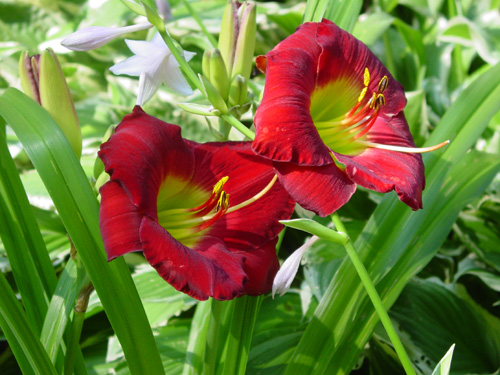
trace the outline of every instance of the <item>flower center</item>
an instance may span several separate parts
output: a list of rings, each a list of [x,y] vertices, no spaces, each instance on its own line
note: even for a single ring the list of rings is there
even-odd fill
[[[315,90],[311,97],[310,113],[315,126],[324,144],[332,151],[346,155],[357,155],[367,148],[375,148],[407,153],[421,153],[433,151],[449,143],[449,140],[434,146],[422,148],[382,144],[371,142],[367,139],[366,135],[375,123],[380,113],[381,109],[386,103],[386,99],[384,95],[389,83],[388,76],[383,76],[380,80],[376,91],[371,92],[371,96],[367,94],[370,82],[370,74],[368,68],[365,68],[362,87],[357,77],[344,77]],[[332,153],[332,159],[336,160]]]
[[[368,88],[370,81],[370,74],[368,68],[364,68],[363,87],[359,93],[359,83],[354,83],[347,79],[333,85],[329,85],[314,91],[311,100],[311,114],[317,130],[324,143],[333,151],[345,154],[355,154],[367,147],[354,142],[360,139],[368,132],[375,122],[380,112],[381,107],[385,105],[386,100],[384,94],[388,84],[388,77],[384,76],[379,82],[377,90],[367,96]],[[330,98],[343,97],[334,103]],[[328,96],[330,102],[325,101]]]
[[[186,246],[191,247],[195,245],[201,238],[201,232],[205,230],[215,223],[220,218],[227,213],[233,212],[254,202],[260,198],[270,190],[277,179],[276,174],[266,187],[253,197],[237,205],[230,207],[229,198],[229,194],[223,188],[229,177],[224,177],[215,184],[209,197],[203,203],[190,208],[178,207],[179,203],[183,206],[195,201],[199,202],[203,202],[203,197],[207,194],[195,188],[182,189],[178,194],[165,198],[165,189],[161,188],[158,200],[158,220],[161,226],[167,230],[174,238]],[[171,186],[172,182],[169,177],[168,186]]]

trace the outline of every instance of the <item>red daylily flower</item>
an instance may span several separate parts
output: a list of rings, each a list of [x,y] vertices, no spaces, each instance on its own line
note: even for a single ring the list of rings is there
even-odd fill
[[[249,142],[224,142],[200,144],[182,139],[180,127],[166,123],[147,114],[137,105],[132,114],[126,116],[109,141],[102,145],[99,154],[111,179],[101,189],[100,225],[108,260],[133,251],[141,250],[147,260],[163,278],[177,289],[201,301],[211,297],[221,300],[231,299],[244,294],[257,295],[268,292],[279,266],[275,251],[276,238],[283,226],[277,221],[289,218],[293,212],[294,202],[276,180],[271,162],[259,157],[252,152]]]
[[[406,102],[403,88],[392,76],[377,57],[361,42],[328,20],[318,23],[306,23],[266,55],[257,57],[257,65],[266,75],[266,84],[262,102],[255,116],[256,137],[252,145],[253,150],[258,154],[272,160],[281,183],[298,203],[322,216],[329,215],[346,203],[354,192],[357,185],[383,193],[395,190],[401,200],[414,210],[422,208],[422,193],[425,183],[422,157],[416,153],[429,150],[416,149],[403,113]]]

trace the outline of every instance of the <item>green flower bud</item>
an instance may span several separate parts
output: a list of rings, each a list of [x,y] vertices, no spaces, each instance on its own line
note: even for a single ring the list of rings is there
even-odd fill
[[[40,81],[39,86],[41,104],[50,114],[63,131],[78,157],[81,157],[82,145],[82,136],[79,123],[71,96],[63,73],[57,57],[51,49],[47,49],[42,54],[40,59],[39,72]]]
[[[206,96],[211,103],[216,109],[220,110],[222,114],[226,114],[228,111],[227,105],[219,92],[210,82],[210,81],[201,75],[198,75],[201,81],[205,90]]]
[[[19,62],[19,69],[21,82],[21,86],[25,94],[27,95],[40,104],[39,89],[39,84],[38,69],[34,69],[33,67],[38,65],[36,61],[39,61],[40,55],[36,55],[30,58],[28,51],[22,53]]]
[[[218,46],[227,68],[228,77],[231,77],[234,58],[234,53],[236,45],[238,27],[237,29],[235,22],[237,22],[237,12],[239,5],[236,1],[228,0],[225,7],[221,24],[221,29],[219,37]]]
[[[243,3],[238,11],[239,29],[234,56],[234,60],[231,75],[232,78],[239,74],[248,79],[250,76],[251,71],[255,46],[256,26],[256,7],[254,3]]]
[[[247,94],[247,86],[248,88],[247,80],[243,76],[238,74],[239,75],[235,76],[231,83],[229,94],[229,102],[230,106],[242,105],[246,102]]]
[[[51,49],[46,49],[41,56],[37,55],[30,58],[28,53],[23,53],[19,64],[21,80],[21,85],[25,93],[43,106],[49,113],[62,130],[72,147],[78,157],[81,157],[82,145],[82,137],[79,123],[71,96],[63,73],[57,57]]]
[[[209,80],[213,85],[220,93],[224,100],[226,100],[228,96],[229,86],[229,81],[224,61],[220,52],[218,49],[214,49],[211,54],[210,59],[210,73]]]
[[[210,79],[210,59],[212,52],[212,50],[205,50],[204,53],[202,60],[202,73],[205,78]]]

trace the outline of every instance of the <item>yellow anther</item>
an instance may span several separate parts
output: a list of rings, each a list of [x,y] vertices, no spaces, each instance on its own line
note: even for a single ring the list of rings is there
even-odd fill
[[[385,105],[385,98],[383,94],[379,94],[377,95],[372,108],[377,109],[378,109],[382,106]]]
[[[358,102],[361,102],[365,96],[366,93],[368,88],[366,87],[364,87],[358,98]]]
[[[223,209],[227,209],[225,208],[229,207],[229,194],[228,194],[224,191],[222,191],[221,196],[220,196],[216,206],[216,212],[218,212],[221,208]]]
[[[368,68],[365,68],[364,73],[364,85],[366,88],[369,84],[370,80],[370,74]]]
[[[370,100],[370,106],[369,106],[372,110],[375,107],[377,98],[377,94],[376,93],[372,93],[372,98]]]
[[[385,91],[388,85],[388,78],[389,77],[385,76],[380,80],[378,87],[378,93],[381,94]]]
[[[225,176],[215,184],[213,188],[213,192],[214,194],[218,194],[222,189],[222,188],[227,181],[228,181],[229,177],[227,176]]]

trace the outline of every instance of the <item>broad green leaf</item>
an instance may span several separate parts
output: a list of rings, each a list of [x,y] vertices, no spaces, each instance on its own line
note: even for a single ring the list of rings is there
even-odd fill
[[[282,374],[303,332],[305,325],[303,318],[300,298],[298,294],[291,292],[273,300],[269,297],[264,298],[256,323],[252,348],[249,359],[247,373],[250,374],[273,375]]]
[[[61,131],[43,108],[15,89],[8,89],[0,98],[0,110],[3,116],[16,133],[26,150],[47,188],[66,228],[100,297],[109,319],[121,343],[132,374],[163,374],[159,354],[140,300],[124,261],[119,259],[107,264],[98,225],[98,204],[90,185],[76,157]]]
[[[500,365],[500,354],[492,337],[500,335],[493,327],[488,325],[486,321],[468,303],[449,290],[438,281],[424,280],[416,280],[409,283],[391,310],[391,315],[397,322],[399,327],[413,344],[421,349],[430,363],[431,368],[434,368],[451,345],[455,344],[455,358],[453,362],[453,372],[460,373],[480,373],[487,374],[495,372]],[[414,361],[420,359],[414,357]]]
[[[21,369],[24,374],[49,375],[56,375],[57,373],[38,338],[38,334],[33,331],[20,304],[8,283],[4,275],[0,273],[0,327],[5,335]]]

